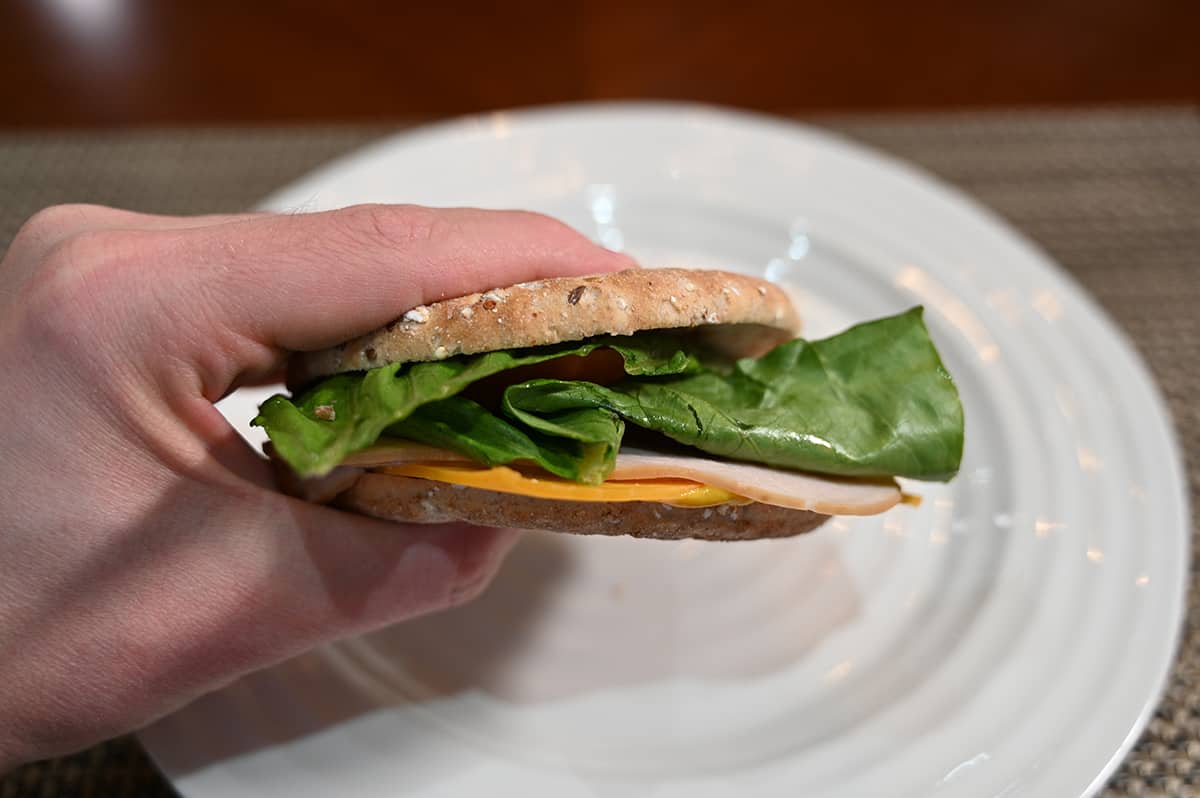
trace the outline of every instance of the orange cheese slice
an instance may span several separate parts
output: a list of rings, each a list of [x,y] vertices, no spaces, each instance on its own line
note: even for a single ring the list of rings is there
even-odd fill
[[[439,464],[406,463],[376,469],[385,474],[419,478],[512,494],[548,499],[595,502],[624,502],[647,501],[682,507],[705,507],[729,503],[746,504],[750,500],[723,489],[684,479],[611,480],[597,485],[585,485],[551,477],[533,477],[504,466],[489,468]]]

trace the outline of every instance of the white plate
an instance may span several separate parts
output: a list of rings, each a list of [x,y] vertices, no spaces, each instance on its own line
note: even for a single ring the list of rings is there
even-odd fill
[[[491,590],[474,605],[313,653],[202,699],[143,734],[148,749],[185,796],[465,795],[652,796],[1080,795],[1098,789],[1136,739],[1162,690],[1180,626],[1188,556],[1188,518],[1179,456],[1161,399],[1133,350],[1088,298],[1035,248],[966,198],[902,164],[825,134],[781,121],[688,106],[617,105],[498,115],[447,124],[391,138],[315,173],[265,203],[278,210],[327,208],[365,201],[529,208],[549,213],[649,264],[731,268],[766,275],[796,290],[811,337],[921,303],[966,405],[967,447],[962,472],[951,485],[908,485],[927,497],[921,509],[899,508],[880,518],[837,522],[803,538],[733,545],[531,535]],[[241,429],[253,414],[252,394],[223,405]]]

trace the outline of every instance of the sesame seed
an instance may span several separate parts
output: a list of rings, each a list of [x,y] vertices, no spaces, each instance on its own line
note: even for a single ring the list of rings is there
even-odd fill
[[[757,286],[757,290],[760,296],[764,296],[767,294],[767,290],[765,286]]]
[[[406,311],[401,318],[401,320],[408,323],[422,324],[428,321],[430,313],[427,307],[423,306],[419,306]]]
[[[623,311],[628,309],[628,302],[622,297],[615,297],[615,303],[619,310]]]
[[[689,292],[695,291],[696,287],[694,283],[690,281],[686,281],[684,285],[685,290]]]
[[[445,359],[449,354],[449,352],[445,346],[439,345],[434,350],[433,354],[436,359]]]

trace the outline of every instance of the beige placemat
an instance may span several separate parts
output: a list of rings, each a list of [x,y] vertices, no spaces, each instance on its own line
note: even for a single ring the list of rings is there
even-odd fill
[[[847,117],[810,120],[917,163],[975,196],[1041,244],[1084,285],[1132,338],[1154,372],[1170,404],[1188,462],[1192,507],[1200,506],[1200,236],[1200,118],[1195,109],[1142,109],[1136,110]],[[385,128],[305,128],[289,129],[155,131],[151,132],[0,134],[0,248],[5,247],[24,218],[45,205],[69,201],[89,201],[160,213],[198,213],[241,209],[314,166],[387,132]],[[1166,696],[1145,733],[1103,793],[1107,796],[1200,796],[1200,607],[1192,590],[1185,636]],[[0,779],[0,798],[47,796],[133,796],[174,794],[133,740],[122,737],[71,757],[32,764]]]

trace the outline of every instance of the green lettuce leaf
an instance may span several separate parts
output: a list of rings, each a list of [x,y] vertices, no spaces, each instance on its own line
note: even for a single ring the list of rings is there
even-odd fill
[[[856,326],[823,341],[788,341],[761,358],[722,364],[686,351],[678,338],[655,334],[596,339],[553,346],[383,368],[326,379],[294,402],[278,395],[264,403],[254,423],[265,427],[279,455],[303,476],[324,474],[349,454],[372,444],[383,432],[453,450],[489,465],[531,460],[557,476],[595,484],[611,471],[623,432],[622,419],[714,455],[815,472],[854,476],[899,476],[936,480],[950,479],[958,470],[963,444],[963,416],[957,392],[925,328],[919,307],[906,313]],[[533,379],[506,388],[502,416],[456,394],[474,382],[509,369],[571,355],[584,355],[604,346],[620,353],[628,379],[607,387],[580,381]],[[316,407],[333,407],[334,420],[317,418]]]
[[[504,412],[532,428],[550,432],[543,419],[586,410],[609,410],[638,425],[714,455],[793,469],[848,476],[902,476],[928,480],[948,480],[958,471],[963,445],[963,416],[956,389],[928,336],[918,308],[901,315],[859,325],[836,336],[816,342],[796,340],[781,345],[762,358],[739,360],[728,373],[708,370],[657,380],[627,380],[610,388],[579,381],[533,380],[509,387],[504,396]]]
[[[567,412],[560,417],[550,434],[523,428],[494,414],[478,403],[459,395],[422,406],[406,419],[390,426],[386,432],[388,436],[412,440],[459,453],[487,466],[503,465],[517,461],[531,461],[556,476],[588,484],[600,484],[612,470],[624,431],[624,423],[619,416],[605,409],[587,409]]]
[[[359,373],[337,375],[324,380],[294,400],[280,394],[268,398],[251,424],[265,428],[277,455],[303,477],[323,476],[350,454],[372,445],[390,427],[408,418],[421,407],[453,397],[475,382],[513,368],[533,365],[569,355],[584,356],[601,347],[612,349],[622,356],[626,373],[646,377],[687,373],[702,369],[696,356],[683,351],[676,336],[654,334],[625,337],[607,337],[523,350],[502,351],[413,364],[392,364]],[[464,442],[456,449],[468,455],[471,448],[481,451],[487,442]],[[579,457],[597,455],[585,446],[579,446]],[[601,459],[610,469],[615,450]],[[557,462],[550,454],[542,465]],[[593,440],[578,439],[583,444],[605,442]],[[317,408],[325,408],[322,414],[331,418],[319,418]],[[589,480],[595,478],[584,468]]]

